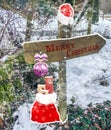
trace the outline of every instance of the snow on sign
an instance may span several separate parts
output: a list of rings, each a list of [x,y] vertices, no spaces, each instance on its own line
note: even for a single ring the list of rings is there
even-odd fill
[[[26,62],[31,64],[34,63],[34,55],[41,52],[46,53],[48,56],[48,61],[51,62],[56,62],[64,60],[66,60],[74,58],[91,54],[98,52],[105,44],[106,42],[104,38],[101,35],[97,34],[92,34],[88,35],[79,37],[69,38],[64,38],[53,40],[42,41],[28,42],[24,42],[23,47],[25,59]]]

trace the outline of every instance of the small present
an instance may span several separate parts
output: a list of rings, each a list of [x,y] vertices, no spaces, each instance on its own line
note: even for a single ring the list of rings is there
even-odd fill
[[[38,85],[37,89],[38,93],[44,94],[48,94],[48,90],[46,90],[46,88],[45,84],[38,84]]]

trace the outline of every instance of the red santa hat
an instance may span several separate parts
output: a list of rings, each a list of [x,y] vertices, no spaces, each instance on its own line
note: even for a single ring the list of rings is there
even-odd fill
[[[74,11],[72,6],[70,4],[66,3],[64,4],[63,4],[59,7],[58,14],[57,19],[58,17],[58,21],[65,25],[72,24],[73,24]]]

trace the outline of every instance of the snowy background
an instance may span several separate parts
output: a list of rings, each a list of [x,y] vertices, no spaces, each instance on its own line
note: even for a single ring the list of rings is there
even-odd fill
[[[111,19],[108,19],[108,20],[100,18],[99,22],[95,25],[92,26],[92,33],[96,32],[106,37],[107,37],[108,35],[109,39],[106,39],[106,44],[98,53],[73,59],[67,61],[67,74],[66,72],[67,78],[67,101],[69,105],[71,99],[73,95],[74,96],[76,100],[75,104],[77,104],[82,107],[85,108],[91,102],[94,104],[98,102],[99,103],[107,100],[111,100],[111,20],[110,22]],[[52,126],[46,125],[38,125],[31,122],[30,123],[29,117],[30,119],[29,114],[30,108],[32,104],[31,104],[26,103],[21,106],[18,109],[13,115],[14,117],[17,116],[19,116],[18,117],[13,128],[13,130],[38,130],[41,128],[46,127],[46,130],[53,130],[53,124]],[[80,22],[76,28],[77,29],[87,29],[87,22],[84,20]],[[54,19],[54,25],[52,20],[51,23],[50,21],[52,27],[55,27],[55,22],[57,23],[56,19]],[[84,34],[79,34],[82,35]]]

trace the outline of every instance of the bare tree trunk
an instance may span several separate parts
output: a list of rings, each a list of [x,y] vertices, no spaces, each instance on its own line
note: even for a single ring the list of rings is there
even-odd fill
[[[33,18],[34,8],[34,6],[35,0],[29,0],[27,6],[27,21],[26,30],[25,37],[25,41],[30,41],[32,32],[32,23],[31,23]]]
[[[80,21],[84,15],[88,8],[88,6],[89,0],[85,0],[85,2],[81,12],[77,18],[76,20],[75,18],[75,22],[74,29],[76,26]]]
[[[99,18],[99,9],[100,1],[98,0],[94,0],[93,10],[92,23],[94,23],[98,22]]]
[[[91,32],[92,22],[93,10],[94,4],[94,0],[90,0],[89,3],[90,1],[90,6],[87,11],[87,17],[88,25],[87,34],[90,34]]]

